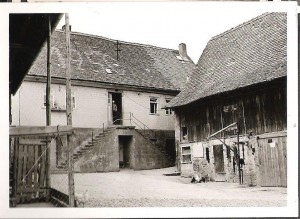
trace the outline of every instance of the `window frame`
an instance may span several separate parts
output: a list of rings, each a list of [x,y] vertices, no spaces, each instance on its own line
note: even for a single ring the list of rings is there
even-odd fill
[[[169,109],[165,109],[165,114],[166,116],[170,116],[174,115],[174,111],[172,109],[168,108]],[[165,100],[166,104],[170,102],[171,100],[171,98],[165,98]]]
[[[55,107],[54,102],[55,104],[54,92],[55,91],[51,90],[50,95],[50,103],[51,109],[54,109]],[[43,97],[43,101],[41,102],[43,102],[42,107],[44,109],[46,109],[46,89],[44,89]]]
[[[181,148],[181,163],[184,164],[188,164],[192,163],[192,156],[191,149],[192,151],[192,147],[189,143],[189,145],[182,145]],[[186,162],[186,157],[189,160],[187,161]],[[185,150],[186,148],[186,152]]]
[[[188,141],[188,130],[187,126],[182,126],[181,129],[181,141]],[[184,132],[185,129],[187,131]],[[186,138],[183,137],[186,136]],[[185,133],[185,136],[184,134]]]
[[[149,99],[150,109],[148,110],[150,110],[149,114],[152,115],[158,115],[157,108],[158,110],[158,97],[150,97]],[[154,109],[153,107],[154,111],[155,112],[151,112],[152,108],[152,104],[154,104]],[[153,99],[156,99],[154,102]]]

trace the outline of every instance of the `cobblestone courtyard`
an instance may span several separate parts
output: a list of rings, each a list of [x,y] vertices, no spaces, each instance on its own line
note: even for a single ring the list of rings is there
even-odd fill
[[[273,207],[286,206],[287,192],[287,188],[277,187],[249,187],[245,185],[240,185],[236,183],[211,182],[194,184],[190,183],[191,179],[178,176],[165,176],[164,174],[174,173],[175,167],[171,168],[139,171],[135,171],[127,169],[117,172],[101,173],[75,174],[75,187],[76,195],[85,202],[85,207],[207,207],[211,206],[216,207],[221,206],[242,207]],[[64,184],[67,175],[56,174],[52,176],[52,187],[65,191]]]

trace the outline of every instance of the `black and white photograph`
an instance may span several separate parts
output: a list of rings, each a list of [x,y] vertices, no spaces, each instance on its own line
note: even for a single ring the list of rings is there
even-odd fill
[[[1,53],[1,121],[1,186],[1,217],[7,218],[82,217],[122,218],[131,217],[272,217],[298,216],[298,71],[297,66],[299,22],[297,1],[257,2],[204,2],[200,1],[172,2],[57,2],[46,3],[32,2],[16,3],[0,3]]]

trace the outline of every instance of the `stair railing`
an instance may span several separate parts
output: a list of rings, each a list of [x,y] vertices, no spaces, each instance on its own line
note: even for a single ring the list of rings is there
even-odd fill
[[[139,127],[139,128],[143,130],[144,134],[145,137],[146,131],[150,131],[153,135],[155,140],[156,136],[156,132],[148,127],[148,126],[134,116],[133,113],[130,112],[130,121],[131,125],[133,123]]]
[[[134,116],[132,112],[126,113],[124,111],[123,115],[125,114],[129,114],[129,118],[126,116],[120,119],[117,119],[112,122],[113,124],[118,121],[129,121],[130,123],[130,125],[134,125],[138,127],[138,128],[142,130],[144,136],[145,136],[147,131],[148,131],[153,134],[152,135],[155,140],[156,136],[156,132],[148,127],[147,125],[140,120]],[[105,122],[102,123],[102,129],[104,134],[105,128]],[[107,125],[108,127],[108,124]]]

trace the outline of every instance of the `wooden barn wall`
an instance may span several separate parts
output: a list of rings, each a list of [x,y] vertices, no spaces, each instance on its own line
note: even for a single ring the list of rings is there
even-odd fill
[[[283,80],[269,87],[265,86],[257,87],[254,89],[243,93],[227,94],[213,98],[209,100],[200,101],[175,110],[179,114],[181,127],[187,127],[188,133],[188,141],[200,141],[205,139],[212,134],[232,123],[237,121],[239,122],[240,134],[248,134],[251,132],[254,134],[260,134],[268,132],[274,132],[284,130],[287,128],[287,110],[286,87],[286,80]],[[228,112],[224,112],[224,106],[236,106],[238,109]]]

